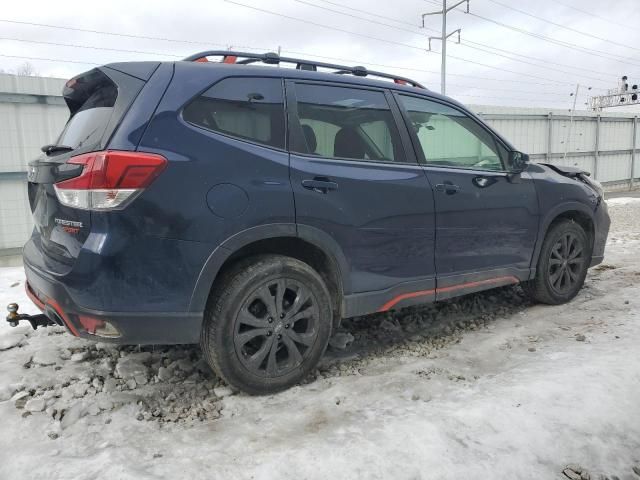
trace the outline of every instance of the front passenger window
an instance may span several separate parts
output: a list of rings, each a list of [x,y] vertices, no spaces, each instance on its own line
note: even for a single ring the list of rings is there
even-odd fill
[[[442,104],[419,98],[404,95],[400,95],[401,102],[408,113],[409,118],[416,133],[427,164],[438,166],[447,166],[483,170],[504,170],[503,160],[500,149],[492,135],[472,118],[460,111]]]

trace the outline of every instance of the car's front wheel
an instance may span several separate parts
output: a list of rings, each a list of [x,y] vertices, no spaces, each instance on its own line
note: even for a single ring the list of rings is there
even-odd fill
[[[327,346],[331,331],[332,308],[329,293],[320,275],[308,265],[293,258],[277,255],[254,257],[243,261],[225,275],[212,293],[206,313],[201,344],[205,357],[217,374],[233,387],[251,394],[267,394],[285,389],[299,382],[317,365]]]
[[[584,229],[578,224],[571,220],[562,220],[550,228],[543,242],[537,266],[536,277],[527,283],[526,287],[533,299],[543,303],[555,305],[568,302],[576,296],[584,283],[591,257],[591,243]]]

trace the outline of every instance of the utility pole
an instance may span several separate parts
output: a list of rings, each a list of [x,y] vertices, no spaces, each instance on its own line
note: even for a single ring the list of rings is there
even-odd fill
[[[460,44],[460,37],[461,29],[455,30],[447,34],[447,16],[448,12],[454,9],[463,3],[467,3],[466,13],[469,13],[469,0],[462,0],[450,7],[447,7],[447,0],[442,0],[443,5],[442,10],[422,14],[422,28],[425,28],[425,17],[432,15],[442,15],[442,22],[441,37],[428,37],[429,45],[429,51],[431,51],[431,40],[441,40],[442,44],[441,49],[441,93],[446,95],[446,42],[449,37],[457,33],[458,37],[456,42]]]

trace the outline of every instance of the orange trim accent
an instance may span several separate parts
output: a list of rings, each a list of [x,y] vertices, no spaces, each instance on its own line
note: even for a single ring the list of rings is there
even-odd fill
[[[435,288],[431,290],[426,290],[407,293],[399,295],[395,297],[391,300],[383,305],[377,312],[383,312],[388,310],[396,304],[401,301],[410,298],[418,297],[420,296],[435,295],[436,291]]]
[[[508,280],[511,283],[515,284],[520,282],[520,280],[514,276],[504,276],[491,279],[487,279],[473,282],[469,282],[452,286],[413,292],[401,294],[395,297],[383,305],[377,312],[383,312],[387,311],[401,301],[409,298],[413,298],[421,296],[434,295],[438,293],[442,293],[467,288],[471,288],[483,285],[498,283]]]
[[[199,58],[195,60],[194,61],[194,62],[203,63],[208,63],[208,59],[206,57],[202,57],[200,58]]]
[[[227,64],[235,64],[237,60],[237,56],[224,56],[223,59],[222,63]]]
[[[79,337],[79,333],[73,325],[66,316],[60,306],[55,300],[51,299],[47,299],[46,304],[41,301],[35,294],[27,282],[25,282],[25,288],[27,295],[36,306],[42,311],[44,311],[46,305],[49,305],[56,311],[72,334]]]
[[[508,280],[513,283],[519,283],[519,281],[516,277],[512,276],[504,276],[495,278],[466,283],[449,287],[437,288],[437,293],[444,292],[453,291],[462,288],[470,288],[474,287],[488,284],[497,283]]]

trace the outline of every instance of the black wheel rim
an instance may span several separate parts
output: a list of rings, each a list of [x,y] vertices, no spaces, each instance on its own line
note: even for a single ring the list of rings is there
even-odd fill
[[[268,378],[286,375],[299,367],[308,356],[318,336],[318,313],[317,300],[311,291],[297,280],[286,278],[279,278],[264,283],[246,298],[236,318],[234,332],[234,346],[242,364],[253,374]]]
[[[557,241],[552,248],[549,261],[548,274],[549,283],[551,287],[556,293],[565,294],[572,291],[581,280],[585,263],[584,250],[584,245],[581,239],[572,233],[564,233]]]

